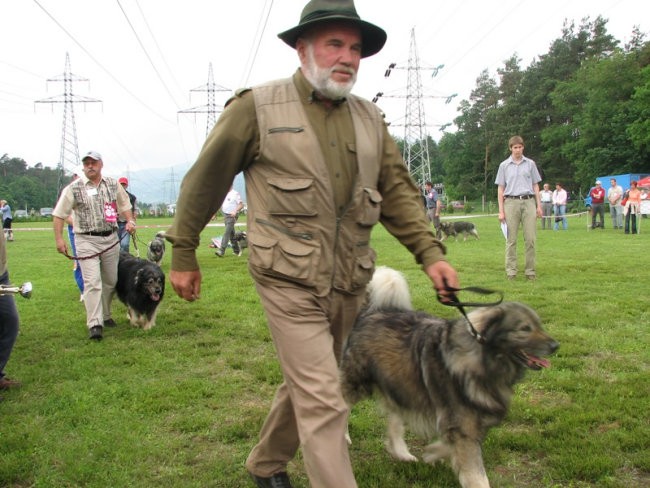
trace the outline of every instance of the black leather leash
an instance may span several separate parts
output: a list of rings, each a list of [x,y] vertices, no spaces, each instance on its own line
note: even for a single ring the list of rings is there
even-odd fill
[[[474,326],[469,319],[464,307],[486,307],[498,305],[503,301],[504,295],[502,291],[494,290],[478,287],[471,287],[459,288],[447,287],[446,290],[449,294],[445,296],[437,294],[438,301],[443,305],[456,307],[464,317],[469,325],[470,331],[475,339],[482,344],[486,341],[478,330]],[[462,291],[471,292],[483,295],[499,294],[499,300],[492,302],[461,302],[456,294]]]

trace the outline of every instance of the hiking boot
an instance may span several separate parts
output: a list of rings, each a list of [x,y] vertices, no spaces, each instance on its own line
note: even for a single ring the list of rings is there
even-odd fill
[[[98,325],[91,327],[89,330],[89,339],[98,341],[102,340],[103,336],[103,327],[99,325]]]

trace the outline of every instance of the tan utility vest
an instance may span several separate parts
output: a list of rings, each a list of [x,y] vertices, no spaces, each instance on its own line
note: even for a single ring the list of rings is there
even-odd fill
[[[281,286],[299,286],[312,290],[318,297],[328,294],[332,288],[353,294],[362,293],[374,270],[375,253],[369,244],[371,230],[380,218],[382,196],[377,192],[383,141],[383,120],[378,109],[371,103],[353,96],[348,99],[355,131],[356,147],[350,149],[356,152],[358,175],[353,185],[353,195],[343,214],[337,218],[331,187],[330,175],[319,144],[291,79],[284,79],[258,86],[253,90],[260,135],[260,153],[258,158],[245,172],[248,213],[249,269],[254,279],[263,284]]]

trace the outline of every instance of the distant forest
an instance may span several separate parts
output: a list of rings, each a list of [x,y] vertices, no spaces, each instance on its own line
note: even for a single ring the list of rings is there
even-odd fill
[[[506,60],[494,75],[483,70],[469,99],[459,102],[459,116],[453,121],[457,131],[444,134],[438,144],[428,135],[430,167],[433,183],[443,183],[447,199],[496,200],[495,176],[499,163],[509,155],[507,142],[511,135],[520,134],[525,140],[525,154],[536,161],[545,181],[552,183],[559,181],[574,195],[584,195],[599,175],[637,173],[650,173],[650,44],[638,27],[632,30],[629,41],[623,46],[606,31],[607,19],[599,17],[592,21],[587,17],[577,26],[572,21],[564,24],[561,37],[552,42],[548,51],[523,70],[516,55]],[[71,179],[39,163],[30,168],[24,160],[5,155],[0,158],[0,197],[9,201],[12,208],[28,210],[54,206],[59,188]],[[404,141],[398,139],[398,144],[403,148]],[[414,147],[424,142],[416,141]]]
[[[522,69],[516,56],[507,59],[494,77],[484,70],[477,80],[469,100],[463,100],[459,107],[460,114],[454,121],[458,131],[444,134],[438,144],[429,139],[432,180],[444,184],[446,193],[455,199],[466,198],[476,200],[485,195],[488,200],[496,200],[495,176],[499,165],[509,154],[507,142],[510,136],[518,134],[525,139],[525,154],[536,161],[546,181],[552,184],[559,181],[575,195],[584,195],[600,175],[650,172],[650,43],[645,40],[645,35],[636,28],[630,33],[630,41],[623,46],[607,32],[605,19],[599,17],[592,22],[587,18],[578,26],[570,22],[565,22],[561,37],[551,43],[548,53],[542,55],[527,68]]]

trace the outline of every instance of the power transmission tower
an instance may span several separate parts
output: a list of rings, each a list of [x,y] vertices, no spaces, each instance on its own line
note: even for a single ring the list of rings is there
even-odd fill
[[[411,28],[411,35],[408,66],[404,68],[399,66],[395,63],[391,63],[384,74],[387,79],[393,70],[406,69],[407,73],[407,96],[392,96],[406,99],[404,124],[392,124],[396,126],[404,125],[404,139],[403,158],[413,179],[420,184],[431,180],[430,160],[426,119],[423,102],[424,98],[445,98],[448,104],[457,94],[449,96],[430,96],[424,95],[420,72],[424,70],[433,70],[432,76],[436,76],[438,72],[445,65],[440,65],[434,68],[421,67],[416,44],[415,29]],[[392,97],[380,92],[373,99],[374,103],[381,97]],[[449,124],[439,126],[443,131]]]
[[[57,195],[60,194],[65,174],[66,167],[73,168],[79,164],[79,158],[78,143],[74,111],[74,103],[92,103],[101,102],[101,100],[92,98],[75,95],[73,93],[73,82],[90,82],[87,78],[80,77],[71,73],[69,55],[66,51],[65,69],[63,74],[47,79],[47,82],[64,82],[64,94],[36,101],[34,103],[63,104],[63,115],[62,134],[58,170],[59,174],[58,176]]]
[[[206,138],[216,122],[217,118],[216,114],[222,111],[223,107],[218,107],[216,103],[216,92],[230,92],[231,90],[215,83],[213,79],[213,72],[212,63],[209,63],[209,67],[208,80],[207,84],[190,90],[190,92],[207,92],[207,104],[179,111],[178,113],[184,114],[189,113],[207,113]]]
[[[165,184],[169,183],[169,192],[167,196],[168,198],[167,200],[169,204],[175,204],[177,198],[176,195],[176,181],[173,166],[170,171],[170,179],[164,181],[163,183]]]

